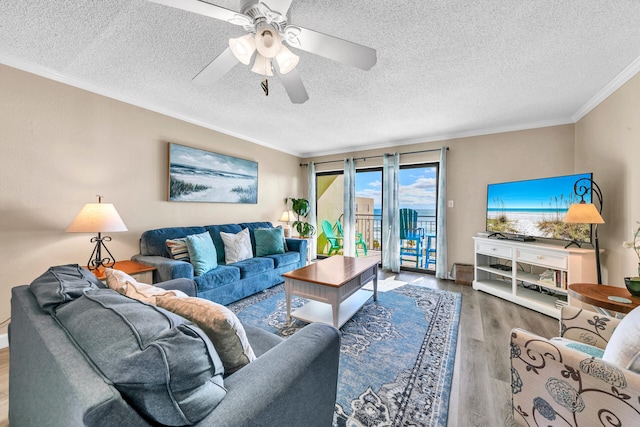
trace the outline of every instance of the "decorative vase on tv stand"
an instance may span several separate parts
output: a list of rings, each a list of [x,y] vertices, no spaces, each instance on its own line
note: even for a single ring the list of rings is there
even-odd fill
[[[301,218],[306,218],[311,210],[311,206],[308,200],[300,198],[300,199],[291,198],[289,199],[292,203],[292,211],[297,215],[296,221],[293,222],[292,227],[296,229],[300,237],[305,238],[313,236],[316,232],[315,227],[311,224],[305,221],[301,221]]]

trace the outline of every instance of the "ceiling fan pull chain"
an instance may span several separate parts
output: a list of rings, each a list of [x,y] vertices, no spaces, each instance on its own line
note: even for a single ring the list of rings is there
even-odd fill
[[[261,86],[265,94],[265,96],[268,96],[269,94],[268,80],[265,76],[265,79],[261,82]]]

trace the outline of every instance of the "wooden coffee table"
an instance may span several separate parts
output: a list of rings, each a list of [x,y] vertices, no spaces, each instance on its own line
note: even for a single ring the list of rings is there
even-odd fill
[[[287,315],[287,324],[294,317],[306,322],[320,322],[332,325],[338,329],[357,312],[372,295],[377,301],[377,282],[378,260],[374,258],[361,258],[340,256],[336,255],[301,268],[284,274]],[[291,314],[291,299],[293,295],[312,300]],[[373,279],[373,292],[360,288]]]
[[[626,288],[588,283],[575,283],[568,286],[569,296],[578,300],[584,302],[593,306],[597,309],[609,310],[620,313],[628,313],[636,307],[640,305],[640,298],[632,296]],[[608,297],[621,297],[631,301],[627,303],[619,302]],[[612,315],[605,311],[601,311],[602,313]]]

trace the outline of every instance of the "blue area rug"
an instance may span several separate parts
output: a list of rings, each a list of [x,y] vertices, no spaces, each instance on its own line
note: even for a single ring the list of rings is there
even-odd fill
[[[341,328],[342,336],[338,386],[334,426],[446,426],[460,314],[461,294],[410,285],[406,285],[388,292],[379,292],[377,303],[372,298]],[[279,285],[228,306],[244,324],[251,324],[285,337],[289,336],[307,324],[293,318],[292,325],[286,325],[286,308],[283,286]],[[296,296],[292,300],[292,312],[307,301]]]

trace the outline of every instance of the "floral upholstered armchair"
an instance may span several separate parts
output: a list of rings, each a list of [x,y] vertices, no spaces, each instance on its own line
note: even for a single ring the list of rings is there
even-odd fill
[[[633,310],[623,319],[610,318],[597,313],[574,307],[567,306],[562,308],[560,323],[560,337],[547,339],[521,329],[512,329],[510,351],[513,416],[516,423],[525,426],[640,426],[640,307]]]

